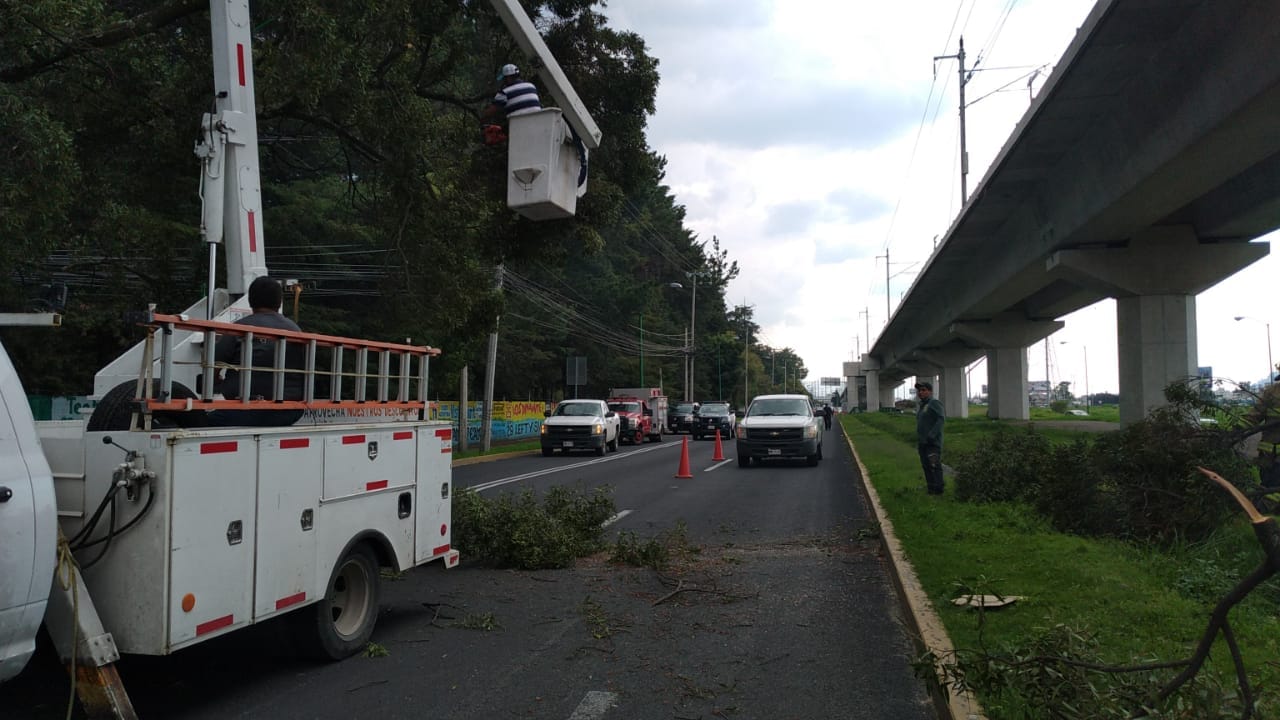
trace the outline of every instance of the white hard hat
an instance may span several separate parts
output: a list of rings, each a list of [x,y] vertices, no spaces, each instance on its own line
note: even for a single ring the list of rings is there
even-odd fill
[[[501,80],[504,78],[519,75],[520,72],[517,66],[513,64],[505,64],[500,70],[498,74],[498,79]]]

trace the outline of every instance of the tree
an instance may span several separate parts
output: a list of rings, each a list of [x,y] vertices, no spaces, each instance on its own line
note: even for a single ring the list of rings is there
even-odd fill
[[[432,368],[436,392],[454,393],[462,366],[482,367],[486,334],[499,323],[498,397],[553,393],[563,386],[564,349],[575,348],[589,357],[595,391],[633,376],[639,353],[561,318],[554,309],[529,307],[527,295],[492,287],[497,263],[591,311],[602,323],[641,315],[656,341],[645,357],[660,358],[665,376],[676,373],[688,305],[663,297],[663,284],[695,269],[707,273],[699,287],[697,387],[702,393],[714,386],[707,339],[727,328],[722,291],[738,270],[713,236],[709,248],[684,227],[684,212],[662,183],[666,160],[650,151],[644,133],[660,77],[641,37],[609,28],[600,3],[583,0],[538,0],[525,6],[604,133],[603,145],[591,155],[590,186],[574,219],[537,224],[517,217],[504,206],[505,152],[479,143],[477,116],[492,94],[492,69],[521,55],[488,4],[449,0],[390,0],[376,4],[283,0],[252,7],[267,260],[274,274],[300,278],[305,286],[302,320],[307,329],[346,335],[414,339],[446,350]],[[204,0],[166,0],[153,4],[99,0],[51,0],[0,6],[0,141],[13,150],[0,168],[0,230],[8,240],[0,250],[0,310],[25,309],[57,278],[68,284],[69,298],[63,330],[41,336],[7,345],[29,386],[51,392],[84,392],[92,373],[140,337],[117,318],[147,301],[169,310],[184,308],[203,292],[205,253],[197,229],[200,210],[191,140],[212,92],[207,4]]]

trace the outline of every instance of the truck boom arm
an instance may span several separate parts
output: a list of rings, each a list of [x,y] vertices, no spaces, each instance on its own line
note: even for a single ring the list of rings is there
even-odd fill
[[[253,279],[268,274],[262,228],[257,128],[252,66],[251,33],[248,0],[210,0],[210,9],[214,74],[214,111],[202,117],[202,137],[195,152],[203,161],[201,184],[203,204],[201,234],[209,245],[211,275],[216,244],[225,243],[227,270],[227,290],[233,294],[243,294]]]

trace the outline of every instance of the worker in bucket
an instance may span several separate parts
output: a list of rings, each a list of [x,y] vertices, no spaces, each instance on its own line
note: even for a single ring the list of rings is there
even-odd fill
[[[500,89],[482,113],[481,118],[484,122],[485,143],[491,146],[506,141],[506,135],[499,124],[490,121],[500,113],[507,118],[539,111],[542,108],[536,87],[532,83],[522,79],[518,67],[513,64],[506,64],[499,71],[497,78]]]

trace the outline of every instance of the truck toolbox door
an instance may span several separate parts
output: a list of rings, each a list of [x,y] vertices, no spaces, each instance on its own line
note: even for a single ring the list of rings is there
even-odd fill
[[[257,470],[257,441],[251,434],[203,434],[175,438],[172,454],[170,571],[168,600],[169,616],[168,650],[172,650],[251,623],[256,529]]]
[[[415,524],[415,543],[414,564],[421,564],[451,552],[451,502],[452,490],[451,471],[452,429],[447,425],[421,427],[417,429],[417,504]]]
[[[322,438],[312,435],[275,434],[262,436],[259,441],[258,530],[254,615],[256,620],[315,601],[323,595],[325,578],[317,578],[317,531],[315,524],[323,480],[324,450]]]

